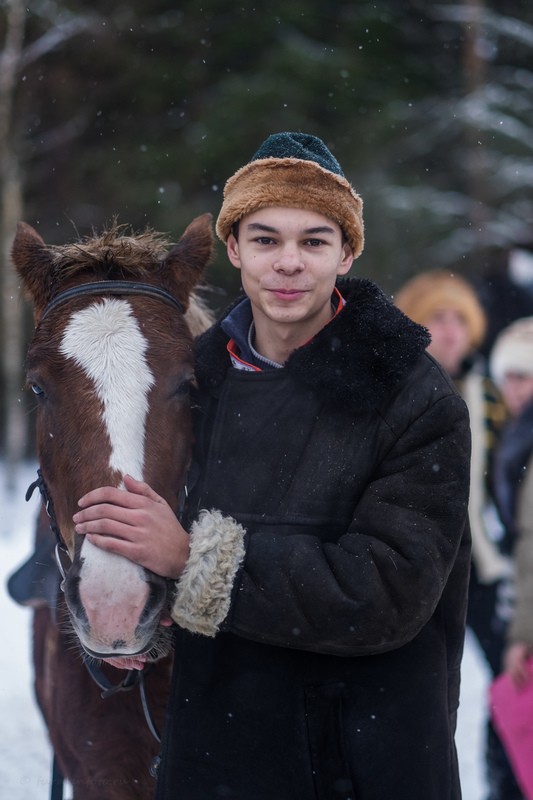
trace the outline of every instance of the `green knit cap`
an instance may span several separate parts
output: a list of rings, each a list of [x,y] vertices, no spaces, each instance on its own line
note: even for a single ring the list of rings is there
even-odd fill
[[[270,135],[262,144],[249,162],[230,177],[225,186],[223,203],[216,225],[217,236],[226,242],[234,223],[253,211],[269,207],[285,207],[311,209],[337,222],[343,231],[356,257],[362,252],[364,241],[361,199],[344,175],[339,163],[321,139],[311,134],[285,132]]]

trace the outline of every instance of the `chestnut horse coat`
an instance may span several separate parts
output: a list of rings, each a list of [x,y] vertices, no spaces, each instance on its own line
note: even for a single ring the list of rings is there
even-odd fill
[[[198,414],[196,455],[200,469],[191,504],[191,518],[201,509],[217,509],[243,526],[244,556],[229,589],[224,620],[212,636],[195,631],[195,607],[186,620],[180,612],[180,585],[176,597],[175,667],[162,754],[157,799],[204,800],[459,800],[460,790],[454,742],[470,551],[467,517],[470,436],[466,407],[442,369],[424,352],[429,334],[400,313],[373,283],[358,279],[338,282],[347,306],[311,342],[293,353],[284,368],[254,373],[232,368],[226,351],[227,337],[218,323],[197,342]]]

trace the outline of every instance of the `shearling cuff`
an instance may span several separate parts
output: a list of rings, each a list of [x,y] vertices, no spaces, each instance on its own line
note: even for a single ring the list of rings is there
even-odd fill
[[[190,536],[190,554],[184,570],[176,585],[176,592],[171,611],[172,618],[180,626],[192,632],[214,637],[229,611],[234,578],[245,556],[244,537],[245,531],[237,522],[215,510],[209,511],[204,510],[193,524]]]

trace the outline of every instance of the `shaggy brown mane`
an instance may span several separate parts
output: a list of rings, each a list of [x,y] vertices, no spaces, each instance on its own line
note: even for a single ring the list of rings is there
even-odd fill
[[[116,220],[110,226],[99,234],[95,232],[85,237],[81,241],[62,245],[49,245],[48,250],[52,257],[55,269],[59,271],[66,277],[95,268],[96,264],[104,265],[109,272],[117,271],[123,274],[143,276],[153,273],[165,258],[172,244],[166,235],[147,228],[142,232],[136,232],[126,225],[119,225]]]

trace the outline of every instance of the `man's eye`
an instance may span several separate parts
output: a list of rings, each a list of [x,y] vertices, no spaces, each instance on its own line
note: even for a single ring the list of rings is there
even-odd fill
[[[313,247],[317,247],[325,243],[323,242],[325,241],[318,239],[310,239],[306,241],[306,245]]]

